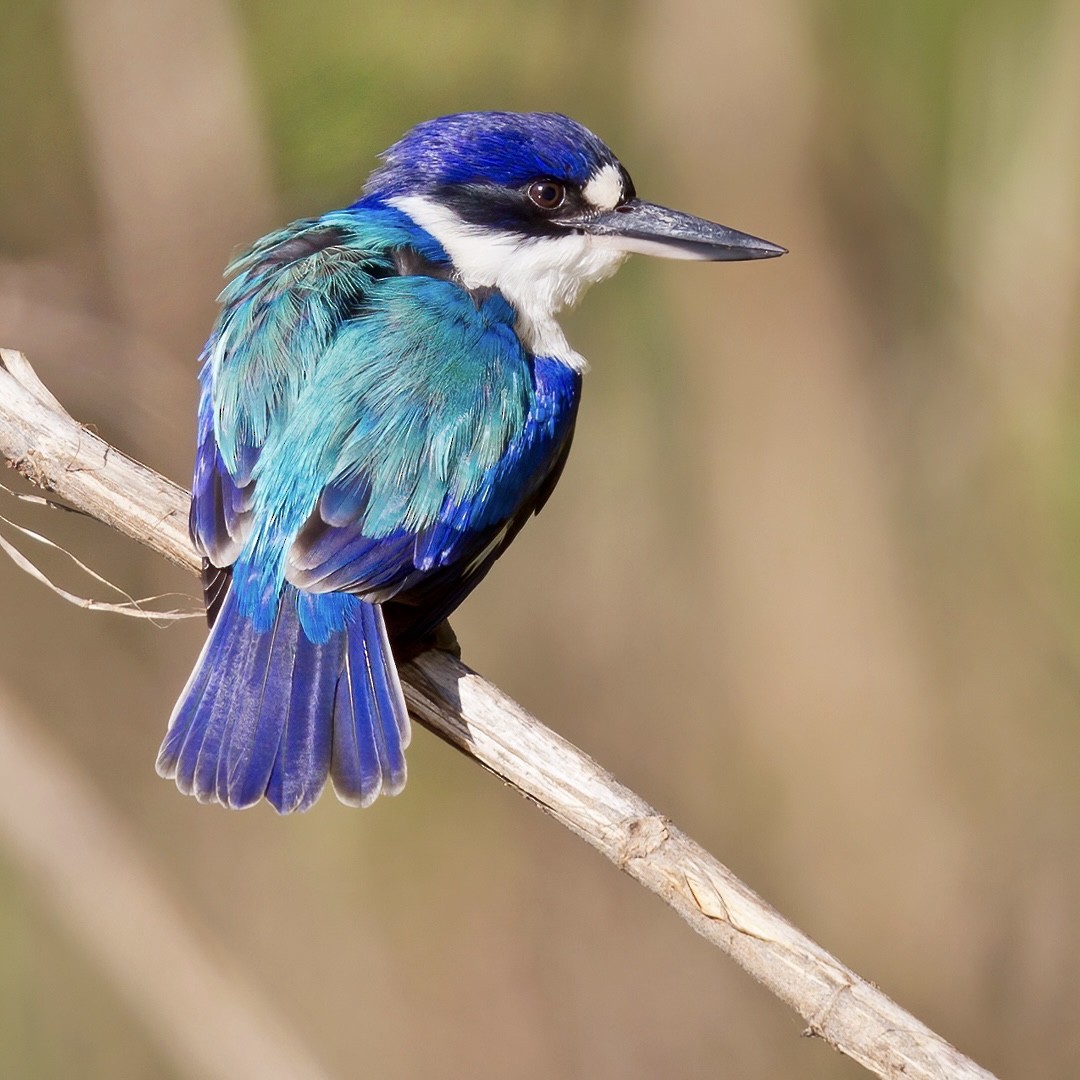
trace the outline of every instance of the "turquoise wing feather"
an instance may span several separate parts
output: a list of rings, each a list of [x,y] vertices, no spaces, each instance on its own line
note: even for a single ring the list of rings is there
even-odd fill
[[[223,295],[225,309],[204,365],[203,429],[193,511],[193,532],[214,566],[232,565],[240,609],[259,626],[269,625],[284,581],[311,591],[347,591],[375,601],[405,598],[431,574],[457,569],[440,577],[439,607],[467,593],[547,492],[551,471],[561,465],[572,431],[580,379],[561,365],[529,356],[514,333],[515,312],[496,291],[469,292],[451,279],[445,258],[432,239],[399,215],[366,213],[359,224],[346,212],[291,227],[268,238],[235,265],[236,278]],[[414,252],[425,273],[401,273],[401,251]],[[431,582],[417,593],[431,600]]]

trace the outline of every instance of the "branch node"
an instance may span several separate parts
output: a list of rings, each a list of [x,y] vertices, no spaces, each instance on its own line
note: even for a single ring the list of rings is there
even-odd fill
[[[35,450],[29,450],[19,458],[9,461],[8,465],[20,474],[29,482],[36,487],[43,490],[53,492],[55,488],[50,478],[50,471],[47,460]]]
[[[669,838],[668,820],[658,813],[629,819],[623,823],[623,834],[619,843],[618,864],[624,871],[631,860],[646,858],[654,854]]]
[[[811,1015],[807,1017],[808,1025],[803,1034],[828,1041],[827,1032],[831,1022],[830,1018],[837,1009],[843,996],[850,993],[852,989],[852,982],[844,981],[836,984],[824,1004]]]

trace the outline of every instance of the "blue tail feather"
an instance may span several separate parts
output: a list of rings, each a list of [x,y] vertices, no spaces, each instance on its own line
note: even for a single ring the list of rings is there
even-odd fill
[[[271,627],[260,632],[240,609],[230,588],[198,663],[176,707],[158,758],[157,771],[197,798],[239,809],[265,798],[281,813],[306,809],[318,798],[329,775],[342,801],[367,806],[379,794],[397,794],[405,784],[404,748],[408,743],[409,721],[380,609],[350,596],[303,596],[286,585]],[[314,622],[326,613],[339,627],[312,640]],[[297,608],[306,604],[304,619]]]
[[[267,688],[290,677],[288,645],[282,625],[287,619],[287,605],[282,605],[270,630],[265,633],[231,633],[231,637],[238,638],[248,647],[223,662],[219,661],[204,698],[203,709],[208,703],[211,720],[200,751],[194,779],[194,792],[200,800],[210,802],[220,801],[232,806],[247,806],[258,800],[265,789],[265,776],[260,789],[238,798],[236,780],[258,768],[258,750],[269,740],[272,761],[280,738],[281,710],[273,700],[267,701]],[[243,618],[229,610],[228,615],[238,622]],[[206,700],[216,693],[211,703]]]
[[[202,801],[214,801],[214,788],[212,778],[208,783],[206,775],[207,763],[215,760],[228,720],[235,706],[232,694],[237,688],[229,677],[230,671],[247,669],[255,662],[254,653],[261,641],[255,636],[229,635],[215,629],[211,633],[191,679],[177,706],[159,757],[159,763],[167,757],[175,760],[175,776],[178,787],[186,793],[193,794]],[[222,613],[228,621],[232,605],[228,597]]]
[[[297,615],[295,597],[286,595],[279,604],[272,628],[259,636],[268,644],[254,659],[252,685],[242,687],[243,702],[233,713],[216,762],[215,782],[218,799],[229,806],[249,806],[266,794],[276,765],[301,730],[317,731],[319,726],[329,726],[334,682],[340,648],[329,642],[326,647],[315,646],[304,634]],[[288,793],[271,800],[282,813],[297,807],[305,794],[311,794],[305,806],[314,801],[324,786],[326,771],[315,759],[303,768],[294,763],[294,781]],[[294,788],[300,788],[300,797],[294,798]]]
[[[334,715],[350,718],[348,723],[335,723],[331,776],[337,796],[346,803],[366,806],[380,794],[398,794],[404,786],[406,778],[404,750],[409,741],[409,721],[399,681],[390,650],[381,608],[362,603],[359,614],[361,633],[350,634],[342,679],[338,684]]]
[[[351,657],[347,656],[342,677],[338,684],[334,714],[345,719],[345,723],[335,724],[331,763],[331,774],[336,794],[346,804],[362,806],[369,804],[377,795],[381,786],[381,775],[374,735],[374,725],[370,722],[369,703],[357,694],[359,674]]]
[[[369,623],[360,639],[364,644],[365,657],[368,663],[370,701],[376,702],[379,715],[395,719],[393,726],[380,723],[372,725],[381,769],[383,794],[397,794],[403,789],[406,779],[404,748],[409,739],[408,716],[400,683],[392,656],[381,611],[378,607],[366,605],[364,614]]]
[[[340,721],[334,710],[335,689],[340,675],[344,650],[344,634],[332,636],[328,643],[313,644],[300,626],[297,636],[296,666],[291,686],[285,684],[281,692],[288,705],[288,716],[273,755],[269,759],[269,770],[262,778],[262,787],[269,801],[282,813],[309,808],[321,794],[328,774],[332,730]]]

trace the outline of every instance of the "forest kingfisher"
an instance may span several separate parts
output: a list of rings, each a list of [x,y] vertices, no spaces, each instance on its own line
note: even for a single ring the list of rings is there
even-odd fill
[[[610,276],[630,252],[710,261],[767,258],[785,253],[775,244],[637,198],[628,172],[603,142],[573,119],[550,113],[474,112],[420,123],[389,149],[352,206],[273,231],[230,265],[217,321],[203,352],[190,532],[201,555],[209,637],[169,722],[156,769],[198,800],[240,809],[265,798],[281,813],[309,808],[330,778],[339,800],[360,807],[404,787],[410,726],[396,664],[431,646],[440,627],[552,493],[570,450],[585,361],[568,343],[555,317],[591,283]]]

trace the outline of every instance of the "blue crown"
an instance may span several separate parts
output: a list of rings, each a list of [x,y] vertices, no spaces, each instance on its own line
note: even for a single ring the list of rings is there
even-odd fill
[[[588,129],[562,114],[548,113],[473,112],[448,115],[416,125],[382,155],[383,164],[371,175],[364,189],[365,195],[391,196],[431,190],[449,185],[484,183],[515,187],[534,179],[551,177],[583,186],[603,165],[619,165],[610,149]]]

